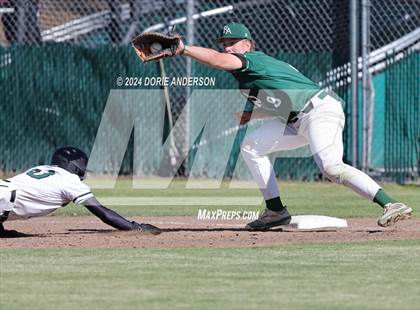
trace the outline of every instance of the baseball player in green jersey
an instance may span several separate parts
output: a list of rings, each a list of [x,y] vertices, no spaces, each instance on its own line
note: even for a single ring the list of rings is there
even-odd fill
[[[241,153],[264,197],[267,207],[257,220],[247,224],[246,228],[252,230],[266,230],[272,227],[288,224],[292,219],[281,199],[273,168],[266,154],[278,151],[293,149],[308,145],[317,164],[325,176],[334,182],[345,185],[364,197],[378,204],[384,209],[383,214],[378,220],[379,226],[386,226],[410,216],[412,209],[390,197],[383,189],[366,174],[342,162],[343,153],[342,132],[345,120],[340,98],[330,91],[324,90],[290,65],[254,49],[254,43],[250,31],[243,24],[231,23],[224,26],[218,40],[224,52],[196,46],[187,46],[181,42],[176,54],[187,56],[205,65],[230,72],[239,83],[239,88],[248,90],[247,107],[242,115],[241,124],[245,123],[251,118],[271,117],[261,127],[246,137],[241,146]]]

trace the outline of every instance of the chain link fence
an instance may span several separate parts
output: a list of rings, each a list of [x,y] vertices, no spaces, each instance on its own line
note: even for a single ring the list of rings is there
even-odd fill
[[[370,33],[371,51],[376,50],[391,43],[412,32],[419,29],[420,25],[420,5],[419,1],[415,0],[384,1],[378,0],[371,0],[370,21]]]
[[[383,178],[401,183],[410,182],[416,183],[419,179],[420,147],[419,107],[420,103],[419,91],[420,71],[420,2],[415,0],[386,1],[372,0],[369,3],[369,24],[368,33],[369,67],[363,70],[371,74],[371,82],[367,90],[366,107],[362,112],[367,114],[365,127],[369,133],[367,137],[369,154],[367,170],[371,173],[377,173]]]
[[[0,0],[0,43],[3,47],[0,53],[0,87],[5,91],[0,96],[4,109],[12,119],[16,119],[14,126],[4,126],[4,130],[24,134],[31,131],[31,120],[46,111],[55,111],[51,107],[65,105],[62,109],[85,118],[85,108],[89,110],[90,127],[97,128],[110,89],[115,88],[115,77],[120,76],[141,75],[160,76],[163,68],[158,65],[141,65],[135,58],[129,46],[131,38],[144,31],[164,31],[175,25],[176,31],[183,35],[187,43],[218,49],[215,41],[223,25],[231,21],[242,22],[248,26],[256,42],[256,48],[293,65],[304,74],[324,87],[330,87],[348,102],[350,98],[350,8],[349,1],[315,0],[218,0],[211,1],[193,0],[83,0]],[[420,3],[415,0],[382,1],[372,0],[370,4],[370,55],[383,55],[380,49],[418,30],[420,23]],[[2,145],[2,168],[6,170],[20,170],[33,164],[30,160],[45,161],[47,154],[60,144],[76,142],[87,149],[91,149],[94,139],[94,129],[84,129],[84,124],[66,117],[66,137],[62,137],[51,126],[42,132],[37,132],[30,141],[11,152],[9,144]],[[164,61],[165,74],[169,76],[216,76],[216,88],[235,88],[236,84],[229,74],[213,70],[182,57]],[[317,179],[320,173],[311,159],[287,159],[276,161],[277,173],[284,178]],[[172,120],[176,121],[194,88],[169,88]],[[347,104],[345,108],[347,124],[344,134],[345,160],[350,162],[351,138],[351,105]],[[371,58],[370,69],[374,78],[387,71],[386,57]],[[130,173],[132,169],[130,150],[133,146],[131,141],[123,163],[122,172]],[[63,85],[41,84],[46,75],[49,81],[62,81]],[[44,108],[29,108],[35,98],[43,101],[36,104]],[[371,163],[379,169],[385,168],[384,160]],[[65,89],[72,95],[62,99],[59,89]],[[233,159],[238,157],[239,141],[232,151]],[[58,71],[56,63],[69,58],[74,62],[65,62]],[[197,138],[189,136],[189,128],[180,134],[193,141]],[[415,48],[418,36],[404,49]],[[223,117],[223,111],[212,111],[215,117]],[[23,81],[32,86],[29,90],[21,85]],[[35,74],[33,70],[42,70],[43,75]],[[87,76],[81,77],[77,73],[81,70]],[[211,157],[200,159],[204,162],[211,161]],[[18,108],[26,105],[30,111]],[[244,170],[238,177],[248,174]],[[192,113],[203,113],[206,111],[192,111]],[[208,175],[208,171],[203,170],[202,175]],[[381,105],[375,103],[375,110]],[[68,78],[74,82],[67,84]],[[372,132],[374,142],[376,132]],[[96,97],[91,98],[92,90]]]

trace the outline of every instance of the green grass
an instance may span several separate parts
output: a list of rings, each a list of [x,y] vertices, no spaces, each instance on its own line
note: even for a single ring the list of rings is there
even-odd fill
[[[90,249],[1,250],[0,255],[0,309],[29,309],[33,310],[82,309],[256,309],[420,309],[420,240],[400,241],[291,245],[278,247],[217,249],[205,248],[177,249]],[[280,187],[283,199],[293,214],[318,214],[343,217],[379,216],[381,209],[343,186],[327,183],[280,182]],[[115,189],[93,191],[99,199],[109,197],[236,197],[259,197],[259,191],[246,189],[235,190],[224,187],[217,190],[185,190],[183,181],[175,181],[168,190],[136,190],[131,188],[131,181],[119,180]],[[109,206],[125,216],[157,216],[190,215],[196,216],[199,208],[233,210],[260,210],[261,206],[228,205],[201,206],[198,202],[195,206]],[[420,215],[420,195],[418,186],[401,186],[389,184],[384,187],[391,195],[413,207],[415,217]],[[82,207],[72,205],[57,211],[57,215],[77,215],[90,214]]]
[[[200,248],[180,249],[76,250],[1,250],[0,255],[0,309],[62,310],[69,309],[125,309],[350,309],[420,309],[420,240],[400,241],[295,245],[264,248],[204,249]]]
[[[377,205],[359,196],[344,186],[326,182],[279,182],[283,202],[287,205],[292,214],[315,214],[342,217],[364,217],[368,216],[375,217],[380,215],[382,211]],[[226,184],[220,189],[212,190],[184,189],[185,182],[181,180],[174,181],[169,189],[163,190],[148,190],[132,189],[130,180],[124,179],[118,181],[116,188],[112,190],[94,190],[95,195],[99,198],[104,197],[184,197],[192,196],[197,197],[261,197],[259,190],[255,189],[232,189],[226,188]],[[203,206],[198,203],[194,206],[166,206],[162,205],[152,206],[109,206],[115,210],[126,216],[176,216],[189,215],[196,216],[199,208],[205,208],[211,210],[219,209],[230,210],[260,210],[263,206],[246,206],[240,205],[222,206],[218,205],[210,206]],[[401,186],[387,183],[384,187],[386,191],[397,199],[411,206],[414,210],[414,216],[418,217],[420,213],[420,186]],[[90,213],[84,208],[71,205],[60,210],[55,214],[68,215],[84,215]]]

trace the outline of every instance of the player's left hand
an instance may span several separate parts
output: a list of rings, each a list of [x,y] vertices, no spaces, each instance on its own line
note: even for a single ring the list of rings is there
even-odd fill
[[[165,57],[171,57],[177,55],[177,51],[179,54],[184,48],[180,49],[181,36],[176,33],[165,34],[156,32],[147,32],[139,35],[132,40],[132,45],[138,57],[144,62],[146,62],[154,60],[158,60]]]
[[[138,223],[134,221],[131,222],[133,226],[132,230],[137,231],[144,232],[142,233],[147,233],[151,234],[156,235],[160,234],[162,231],[161,229],[157,227],[150,224],[144,223]]]
[[[29,237],[33,235],[31,235],[19,232],[15,230],[7,230],[3,229],[5,230],[0,230],[0,238],[14,238],[25,237]]]

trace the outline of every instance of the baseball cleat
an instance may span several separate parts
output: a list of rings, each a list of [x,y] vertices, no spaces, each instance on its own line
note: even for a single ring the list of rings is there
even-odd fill
[[[258,219],[252,222],[248,223],[244,228],[248,230],[252,230],[265,231],[273,227],[290,224],[291,218],[289,213],[285,207],[282,211],[273,211],[266,208],[262,214],[260,215]]]
[[[138,231],[155,235],[161,234],[160,233],[163,231],[157,227],[150,224],[142,223],[140,223],[137,228]]]
[[[409,207],[402,203],[389,203],[385,206],[383,215],[378,219],[378,225],[384,227],[389,226],[396,222],[401,220],[408,219],[410,216],[412,212],[412,208]]]

